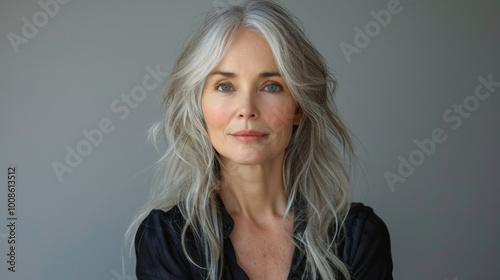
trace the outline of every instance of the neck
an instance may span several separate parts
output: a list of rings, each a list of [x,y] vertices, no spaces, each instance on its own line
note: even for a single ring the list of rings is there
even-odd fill
[[[222,173],[222,187],[220,193],[222,199],[227,210],[230,214],[252,219],[256,221],[262,221],[268,218],[279,217],[283,216],[285,212],[287,201],[285,194],[282,173],[282,166],[283,160],[277,162],[260,165],[239,165],[232,163],[224,163],[225,168]]]

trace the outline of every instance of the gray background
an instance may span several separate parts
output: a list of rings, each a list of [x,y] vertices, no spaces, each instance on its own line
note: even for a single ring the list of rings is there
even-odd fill
[[[222,2],[239,2],[234,0],[146,1],[118,0],[96,1],[71,0],[44,22],[42,7],[34,0],[1,1],[0,6],[0,231],[0,279],[132,279],[132,268],[121,271],[121,245],[123,233],[131,218],[146,200],[153,172],[149,168],[159,156],[146,139],[147,128],[161,115],[159,97],[164,82],[147,91],[147,96],[125,115],[116,109],[125,105],[120,96],[129,96],[148,74],[147,66],[165,71],[171,68],[193,23],[202,19],[203,13]],[[499,1],[401,1],[399,14],[393,14],[390,23],[371,38],[370,42],[347,60],[340,47],[341,42],[354,46],[355,26],[363,29],[375,19],[369,12],[387,9],[388,1],[307,1],[292,0],[284,2],[302,21],[310,37],[329,62],[339,81],[338,99],[340,112],[359,139],[357,146],[361,162],[354,185],[355,199],[373,207],[391,229],[395,279],[499,279],[499,199],[500,86],[493,92],[457,124],[444,118],[443,113],[466,100],[470,109],[479,75],[500,82],[500,32]],[[388,171],[398,175],[399,155],[408,160],[410,154],[418,155],[415,141],[430,137],[434,128],[441,128],[447,136],[403,182],[397,182],[392,190],[383,175]],[[107,117],[114,127],[72,170],[58,179],[52,167],[53,162],[64,164],[68,145],[72,150],[87,139],[81,131],[99,128],[99,122]],[[7,166],[17,166],[17,260],[15,273],[7,271]],[[15,50],[8,37],[9,31],[22,37],[23,17],[32,23],[35,14],[40,26],[35,34]],[[449,114],[457,120],[458,113]]]

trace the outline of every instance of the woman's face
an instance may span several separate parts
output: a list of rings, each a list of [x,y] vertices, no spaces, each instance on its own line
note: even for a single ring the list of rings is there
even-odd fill
[[[251,165],[264,164],[274,161],[282,163],[285,149],[289,142],[291,137],[293,125],[298,125],[301,116],[284,80],[280,75],[270,48],[266,40],[260,35],[248,29],[241,29],[228,51],[221,61],[206,78],[201,101],[207,129],[210,140],[225,165],[232,163],[240,165]]]

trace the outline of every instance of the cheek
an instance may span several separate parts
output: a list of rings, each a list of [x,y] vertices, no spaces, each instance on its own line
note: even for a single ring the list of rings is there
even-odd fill
[[[286,105],[277,106],[273,106],[273,108],[269,111],[272,112],[269,117],[272,125],[273,125],[273,127],[278,129],[283,128],[290,127],[292,126],[295,115],[296,109],[295,104],[291,103],[285,103]]]
[[[202,108],[203,113],[209,134],[211,131],[209,130],[216,129],[220,129],[224,128],[227,122],[227,113],[225,109],[224,111],[224,106],[219,105],[211,104],[207,102]]]

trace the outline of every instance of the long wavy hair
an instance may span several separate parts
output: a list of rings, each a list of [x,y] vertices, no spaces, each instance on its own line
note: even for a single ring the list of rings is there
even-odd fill
[[[281,5],[271,1],[248,1],[239,7],[230,5],[213,9],[198,28],[191,35],[175,65],[165,87],[163,104],[164,112],[163,119],[151,128],[149,137],[157,148],[158,140],[166,140],[165,151],[157,163],[157,181],[150,200],[136,216],[127,231],[127,240],[132,240],[142,220],[154,209],[168,210],[177,205],[186,221],[182,234],[183,248],[190,261],[204,270],[209,280],[219,279],[223,255],[222,225],[217,196],[221,186],[220,171],[224,167],[209,140],[201,107],[201,97],[205,79],[221,60],[238,32],[242,28],[248,28],[262,35],[269,43],[279,70],[302,114],[300,124],[294,128],[290,142],[287,147],[282,172],[287,201],[285,217],[292,211],[295,219],[292,240],[306,257],[306,269],[303,279],[340,279],[341,275],[346,279],[350,279],[349,270],[336,255],[336,248],[343,236],[343,223],[350,207],[351,196],[349,183],[351,164],[354,153],[350,133],[339,116],[333,98],[336,82],[328,70],[325,60],[308,39],[295,16]],[[201,256],[191,256],[188,249],[188,235],[195,238]],[[195,262],[201,257],[202,263]]]

